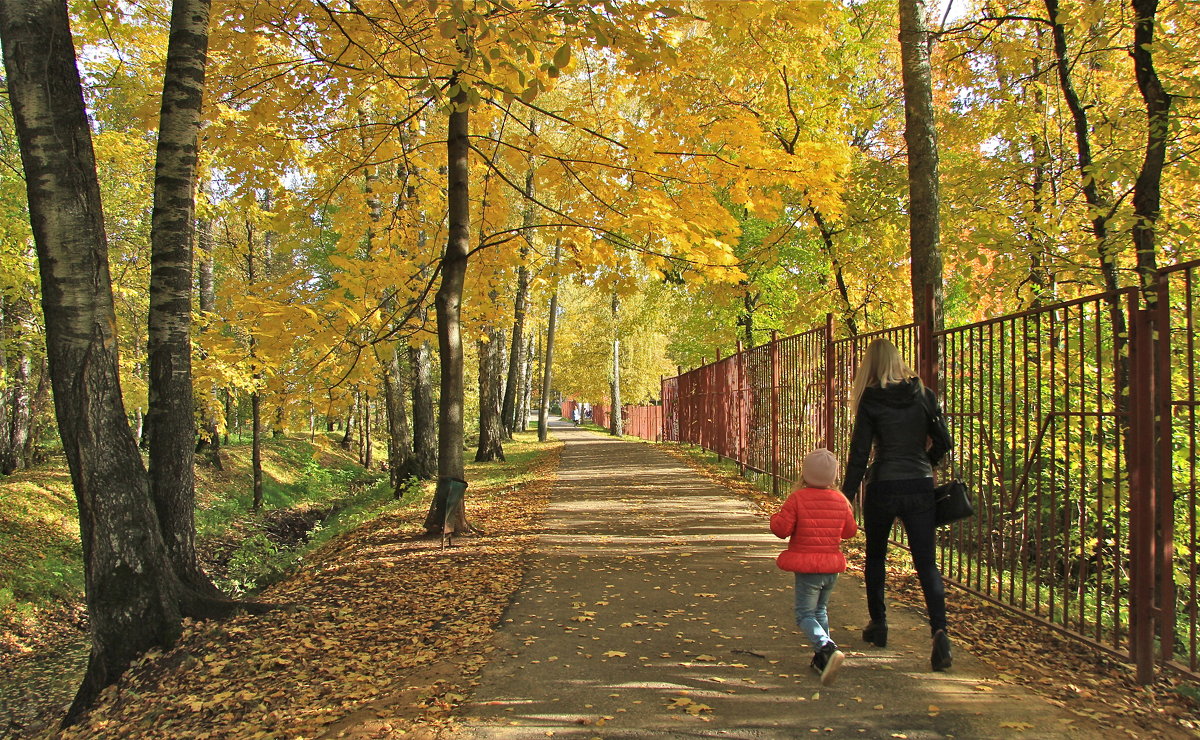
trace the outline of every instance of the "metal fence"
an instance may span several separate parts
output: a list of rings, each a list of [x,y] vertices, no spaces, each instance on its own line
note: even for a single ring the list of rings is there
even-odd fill
[[[662,418],[662,407],[657,405],[640,406],[626,405],[622,407],[622,430],[624,435],[636,437],[650,441],[661,441],[663,425]],[[610,404],[593,404],[592,409],[592,420],[596,425],[607,428],[611,428]]]
[[[1200,481],[1197,464],[1199,430],[1197,380],[1200,375],[1200,345],[1197,341],[1197,330],[1200,326],[1200,262],[1193,262],[1162,270],[1158,286],[1159,300],[1157,322],[1160,331],[1155,370],[1156,416],[1163,421],[1157,435],[1157,516],[1155,529],[1162,534],[1155,605],[1162,614],[1159,622],[1170,627],[1160,631],[1161,652],[1166,661],[1195,675],[1200,671],[1198,637],[1198,594],[1200,590],[1200,571],[1197,560],[1198,532],[1197,510]]]
[[[953,463],[976,497],[977,516],[939,530],[940,561],[946,581],[1052,628],[1136,663],[1140,680],[1149,681],[1158,663],[1198,676],[1199,565],[1197,559],[1197,377],[1200,373],[1200,347],[1196,341],[1199,261],[1163,270],[1159,276],[1157,310],[1141,309],[1133,289],[1098,295],[937,332],[915,324],[834,341],[832,319],[814,330],[745,350],[662,382],[662,439],[698,445],[736,462],[746,473],[763,477],[775,492],[787,491],[807,450],[826,445],[844,460],[853,424],[848,400],[855,370],[868,343],[880,335],[891,340],[928,384],[939,389],[955,441]]]

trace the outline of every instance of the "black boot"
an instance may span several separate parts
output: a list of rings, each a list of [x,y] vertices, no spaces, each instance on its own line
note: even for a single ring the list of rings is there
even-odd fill
[[[879,647],[886,647],[888,635],[888,624],[884,621],[878,621],[872,620],[862,631],[863,641]]]
[[[845,655],[837,648],[836,644],[829,642],[814,654],[811,664],[812,669],[820,675],[820,682],[823,686],[832,683],[845,659]]]
[[[931,666],[933,671],[944,671],[950,668],[952,664],[951,643],[945,630],[939,630],[933,635],[931,661]]]

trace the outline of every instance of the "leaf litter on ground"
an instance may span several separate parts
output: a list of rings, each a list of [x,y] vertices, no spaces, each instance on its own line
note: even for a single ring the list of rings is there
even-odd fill
[[[379,517],[327,544],[311,558],[311,565],[263,594],[262,601],[292,605],[265,615],[240,617],[224,622],[188,623],[178,644],[165,654],[144,656],[117,685],[109,688],[85,722],[57,735],[65,740],[112,738],[214,738],[434,737],[491,653],[490,637],[517,587],[556,471],[561,444],[543,445],[516,488],[497,463],[473,485],[467,498],[469,520],[487,535],[457,538],[454,548],[440,549],[438,539],[422,537],[423,506]]]

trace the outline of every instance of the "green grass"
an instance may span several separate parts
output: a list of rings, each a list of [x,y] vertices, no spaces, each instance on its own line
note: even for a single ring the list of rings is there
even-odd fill
[[[251,594],[302,566],[306,555],[338,535],[387,512],[426,507],[435,483],[411,481],[397,501],[385,472],[364,470],[357,462],[356,451],[339,448],[340,433],[266,439],[263,449],[264,509],[258,513],[251,510],[251,446],[237,443],[222,448],[223,470],[217,471],[206,459],[197,458],[196,521],[199,549],[208,553],[209,573],[221,588],[234,595]],[[0,651],[35,646],[56,620],[66,623],[82,608],[84,584],[77,507],[64,459],[59,455],[46,466],[0,479]],[[559,442],[537,443],[535,431],[518,434],[515,440],[505,442],[506,462],[466,464],[466,471],[473,490],[511,488],[535,477],[530,468]]]
[[[23,612],[47,600],[60,600],[82,592],[83,580],[76,503],[66,470],[21,471],[0,481],[0,611],[16,608]]]
[[[264,512],[250,512],[252,497],[250,469],[251,450],[248,444],[235,444],[222,449],[224,472],[198,457],[196,525],[199,542],[222,542],[228,566],[213,568],[213,576],[221,586],[241,594],[286,573],[300,555],[302,547],[286,546],[268,536],[263,523],[278,510],[328,510],[335,513],[320,522],[318,534],[323,542],[394,499],[385,474],[361,469],[353,451],[340,450],[333,435],[319,435],[314,441],[306,436],[267,439],[263,450]],[[77,506],[64,458],[55,456],[44,466],[0,478],[0,649],[21,649],[37,642],[42,623],[81,608],[84,584]]]

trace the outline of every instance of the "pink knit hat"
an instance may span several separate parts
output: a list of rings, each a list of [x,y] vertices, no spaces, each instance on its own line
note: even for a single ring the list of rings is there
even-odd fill
[[[802,479],[807,486],[814,488],[830,489],[834,487],[839,471],[839,465],[835,455],[825,448],[816,448],[804,458],[802,468]]]

